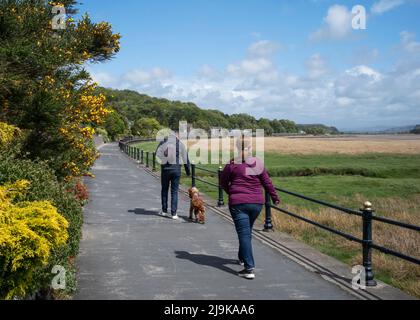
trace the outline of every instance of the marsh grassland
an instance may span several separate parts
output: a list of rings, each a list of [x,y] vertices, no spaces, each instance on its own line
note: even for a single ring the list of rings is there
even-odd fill
[[[376,214],[412,224],[420,225],[420,137],[413,135],[380,135],[374,136],[300,137],[275,137],[265,138],[265,164],[276,186],[312,197],[355,209],[359,209],[366,200],[372,202]],[[327,254],[332,256],[350,265],[360,264],[362,260],[360,245],[331,234],[306,223],[275,211],[273,218],[276,230],[287,233]],[[412,295],[420,297],[420,266],[374,251],[373,256],[374,271],[377,278],[403,290]],[[324,224],[360,237],[361,233],[361,219],[304,201],[291,196],[281,194],[282,207]],[[408,230],[374,221],[373,228],[374,242],[416,257],[420,258],[420,236],[418,232]],[[198,182],[200,189],[211,196],[217,197],[217,191],[212,188]],[[140,143],[139,147],[147,151],[155,151],[156,143]],[[197,172],[207,180],[216,182],[216,176],[203,172]],[[186,186],[191,183],[189,178],[184,177],[182,181]],[[217,169],[218,165],[205,165],[210,169]]]

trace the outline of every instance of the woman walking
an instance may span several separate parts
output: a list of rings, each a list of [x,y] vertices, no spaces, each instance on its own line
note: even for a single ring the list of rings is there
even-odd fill
[[[237,146],[239,157],[235,159],[225,166],[221,178],[221,183],[223,188],[229,196],[229,209],[234,222],[236,231],[239,239],[239,253],[238,251],[239,264],[244,265],[245,269],[238,273],[238,275],[247,279],[255,279],[255,266],[252,248],[252,231],[254,223],[261,212],[265,200],[263,189],[269,193],[274,203],[278,205],[280,201],[267,171],[264,167],[262,160],[252,156],[252,144],[251,140],[243,139],[237,139]]]

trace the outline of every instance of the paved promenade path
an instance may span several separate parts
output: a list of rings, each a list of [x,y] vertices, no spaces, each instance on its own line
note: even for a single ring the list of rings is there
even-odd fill
[[[240,279],[236,274],[242,268],[235,263],[238,243],[234,226],[209,209],[207,225],[192,224],[187,222],[188,208],[189,204],[187,197],[180,193],[180,220],[176,221],[159,216],[160,200],[160,185],[156,178],[138,167],[121,152],[116,144],[107,144],[100,149],[102,155],[93,169],[96,178],[87,181],[91,199],[85,210],[85,220],[81,250],[77,263],[78,267],[78,290],[74,299],[239,299],[243,300],[260,299],[354,299],[352,295],[301,266],[254,238],[253,246],[257,267],[255,280]]]

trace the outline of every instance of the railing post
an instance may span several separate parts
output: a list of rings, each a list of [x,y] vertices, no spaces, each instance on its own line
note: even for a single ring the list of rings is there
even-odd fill
[[[221,166],[220,166],[218,170],[218,207],[220,207],[224,206],[224,198],[223,189],[221,184],[221,180],[222,172],[223,170]]]
[[[153,158],[152,162],[153,161],[152,167],[153,165],[153,171],[156,171],[156,154],[154,151],[152,154]]]
[[[149,152],[146,152],[146,166],[148,169],[149,165]]]
[[[372,250],[371,246],[372,242],[372,218],[373,212],[371,203],[367,201],[364,205],[363,209],[361,209],[362,213],[363,225],[363,241],[362,245],[363,251],[363,265],[365,272],[365,286],[376,286],[377,282],[374,279],[374,275],[372,265],[372,256],[371,258]]]
[[[191,165],[191,173],[192,185],[190,186],[195,187],[196,187],[196,166],[193,162]]]
[[[136,148],[136,159],[139,164],[140,158],[140,149],[138,148]]]
[[[267,232],[274,231],[274,228],[272,223],[271,212],[271,199],[270,195],[266,190],[265,193],[265,218],[264,231]]]
[[[141,163],[143,166],[144,162],[144,150],[141,150]]]

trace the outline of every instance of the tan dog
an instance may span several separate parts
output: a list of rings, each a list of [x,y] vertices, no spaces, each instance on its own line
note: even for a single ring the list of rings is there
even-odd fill
[[[205,223],[205,212],[204,201],[200,198],[199,194],[199,190],[195,187],[193,187],[188,190],[189,196],[191,200],[190,207],[190,213],[189,220],[194,221],[193,217],[193,213],[194,213],[196,222],[203,224]]]

